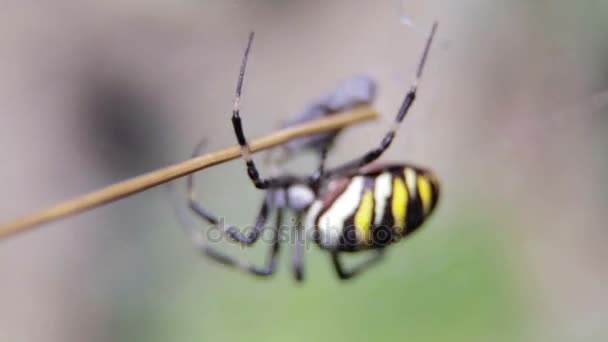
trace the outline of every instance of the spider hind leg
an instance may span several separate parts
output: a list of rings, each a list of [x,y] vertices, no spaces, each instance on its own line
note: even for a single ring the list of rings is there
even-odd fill
[[[336,273],[340,279],[345,280],[350,279],[355,276],[368,269],[382,259],[384,255],[384,249],[373,249],[373,255],[366,260],[357,265],[352,268],[347,270],[343,265],[339,257],[339,252],[335,251],[331,253],[332,262],[335,269]]]

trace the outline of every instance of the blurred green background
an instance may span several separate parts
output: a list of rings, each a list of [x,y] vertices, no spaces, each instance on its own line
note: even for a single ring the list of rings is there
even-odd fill
[[[287,116],[352,74],[367,73],[380,83],[375,107],[384,115],[381,121],[347,129],[327,162],[333,166],[374,145],[391,121],[411,80],[425,35],[434,19],[441,24],[415,105],[383,160],[408,161],[433,168],[443,182],[443,196],[436,214],[415,237],[390,248],[386,261],[352,281],[342,283],[334,276],[328,256],[313,245],[306,253],[306,281],[299,285],[292,279],[290,247],[283,249],[277,274],[268,280],[250,277],[200,258],[180,228],[166,187],[160,187],[0,243],[0,341],[308,341],[312,340],[497,341],[607,341],[608,234],[604,221],[608,189],[603,178],[607,172],[608,86],[608,4],[604,1],[343,1],[208,1],[124,1],[86,2],[70,0],[2,2],[0,38],[0,155],[1,221],[186,158],[200,137],[207,137],[210,150],[235,144],[229,120],[238,67],[249,29],[258,33],[250,60],[242,105],[247,134],[252,138],[272,132]],[[238,160],[199,173],[197,186],[205,203],[234,224],[251,224],[263,194],[253,188]],[[262,243],[248,251],[225,245],[236,256],[262,263],[267,246]],[[313,170],[313,158],[305,157],[290,165],[294,170]],[[401,23],[403,16],[415,21],[417,30]],[[183,190],[182,179],[173,188]]]

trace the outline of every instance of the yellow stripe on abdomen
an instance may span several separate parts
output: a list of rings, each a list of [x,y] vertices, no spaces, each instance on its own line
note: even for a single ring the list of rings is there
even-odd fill
[[[355,215],[354,219],[354,223],[357,230],[360,234],[360,238],[363,242],[367,243],[371,242],[371,226],[373,217],[374,209],[374,202],[372,190],[366,190],[361,199],[359,207]]]
[[[399,234],[405,231],[405,218],[406,220],[408,201],[409,201],[408,192],[404,182],[400,177],[394,177],[393,184],[393,193],[391,206],[394,223]]]
[[[419,192],[421,201],[422,201],[424,213],[428,214],[431,206],[432,198],[432,190],[430,182],[425,176],[419,175],[417,179],[417,185]]]

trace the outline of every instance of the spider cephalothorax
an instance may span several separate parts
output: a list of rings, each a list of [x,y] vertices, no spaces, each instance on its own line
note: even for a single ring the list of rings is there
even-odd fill
[[[296,149],[311,148],[320,152],[320,163],[310,177],[284,174],[269,178],[260,177],[244,133],[241,120],[239,103],[246,65],[254,34],[250,35],[241,66],[232,118],[232,123],[250,179],[256,188],[267,191],[253,229],[246,233],[233,226],[225,226],[222,233],[245,246],[256,242],[265,228],[265,223],[272,212],[276,212],[272,245],[267,265],[261,267],[240,261],[217,250],[197,239],[198,246],[204,254],[223,264],[235,267],[253,274],[265,276],[274,273],[281,242],[279,231],[284,209],[292,210],[297,218],[294,264],[294,272],[297,280],[303,279],[303,252],[305,239],[312,239],[323,249],[329,251],[338,276],[342,279],[350,278],[380,259],[386,246],[398,241],[415,231],[433,211],[439,198],[439,184],[435,175],[429,170],[413,165],[401,163],[388,164],[374,163],[390,145],[395,136],[397,130],[415,99],[419,80],[437,27],[435,22],[428,39],[417,69],[416,80],[407,93],[396,116],[395,123],[382,139],[379,146],[367,151],[361,156],[336,167],[325,169],[326,155],[335,135],[321,137],[312,141],[302,140]],[[219,218],[201,206],[195,195],[193,176],[188,176],[189,207],[202,218],[212,224],[219,224]],[[339,254],[343,252],[355,252],[370,250],[372,255],[369,259],[349,270],[345,269],[339,259]],[[199,154],[200,144],[195,150],[194,155]]]

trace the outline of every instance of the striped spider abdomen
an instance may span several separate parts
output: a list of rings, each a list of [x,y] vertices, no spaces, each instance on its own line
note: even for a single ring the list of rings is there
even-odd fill
[[[328,188],[311,206],[307,214],[306,225],[307,231],[313,234],[313,238],[322,248],[340,251],[356,251],[368,249],[380,248],[397,241],[415,231],[433,211],[437,203],[439,195],[439,182],[432,172],[415,166],[402,164],[376,166],[334,181]]]

